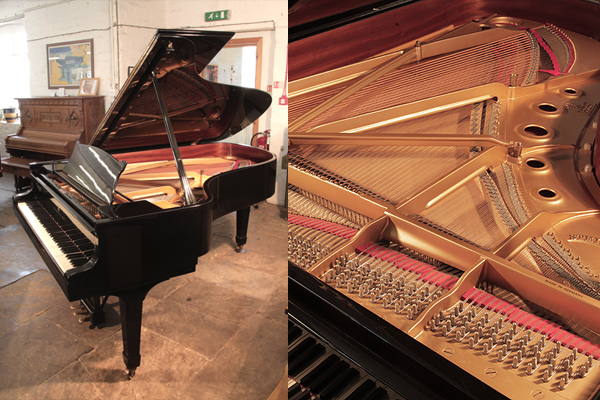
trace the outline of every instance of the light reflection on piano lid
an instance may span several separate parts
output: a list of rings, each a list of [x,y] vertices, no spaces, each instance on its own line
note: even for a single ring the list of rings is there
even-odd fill
[[[114,199],[114,193],[119,177],[127,165],[127,161],[118,161],[113,157],[101,149],[92,146],[84,145],[77,142],[72,155],[63,168],[61,175],[65,174],[79,183],[81,187],[87,189],[98,203],[104,205],[111,205]]]
[[[208,63],[225,45],[234,33],[184,30],[158,30],[151,42],[120,91],[91,139],[90,144],[108,151],[134,151],[144,149],[170,147],[151,76],[152,72],[156,74],[177,142],[180,146],[217,141],[232,136],[253,122],[269,108],[272,96],[260,90],[240,87],[205,80],[199,75]]]

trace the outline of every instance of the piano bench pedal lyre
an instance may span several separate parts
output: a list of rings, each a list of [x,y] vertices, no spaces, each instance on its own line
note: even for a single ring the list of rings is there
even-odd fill
[[[90,329],[105,323],[106,322],[105,313],[103,309],[109,296],[96,296],[94,297],[81,299],[79,305],[72,305],[71,309],[75,310],[73,315],[80,315],[79,322],[82,323],[86,321],[90,321]]]

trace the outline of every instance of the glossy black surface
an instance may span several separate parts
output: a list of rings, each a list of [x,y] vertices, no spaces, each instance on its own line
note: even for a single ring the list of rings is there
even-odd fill
[[[207,81],[200,76],[201,71],[234,34],[226,32],[218,32],[175,30],[158,30],[139,62],[119,93],[93,136],[91,144],[111,152],[120,151],[132,151],[151,148],[169,147],[169,143],[160,109],[153,86],[151,74],[155,71],[178,144],[184,145],[222,140],[238,132],[256,120],[271,105],[271,96],[263,91]]]

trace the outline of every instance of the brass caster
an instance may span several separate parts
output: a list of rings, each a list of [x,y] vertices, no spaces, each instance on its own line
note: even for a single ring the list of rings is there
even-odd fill
[[[128,378],[128,379],[132,379],[135,376],[136,368],[132,368],[134,369],[126,369],[126,374]]]
[[[235,248],[235,252],[239,253],[242,252],[243,247],[241,245],[237,245]]]

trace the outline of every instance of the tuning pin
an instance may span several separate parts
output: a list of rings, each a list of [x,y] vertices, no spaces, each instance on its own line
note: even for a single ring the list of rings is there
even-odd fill
[[[533,373],[533,367],[532,363],[528,363],[526,369],[526,374],[528,375],[532,375]]]
[[[554,367],[551,365],[549,365],[544,373],[544,379],[543,377],[544,382],[548,382],[555,372]]]
[[[517,351],[517,355],[518,361],[520,364],[523,359],[523,350],[521,349]]]
[[[543,379],[542,377],[543,382],[548,382],[550,379],[550,375],[547,369],[545,372],[544,370]],[[548,368],[550,368],[549,366]]]
[[[566,388],[568,379],[567,380],[566,373],[565,372],[565,376],[562,377],[559,383],[559,388],[560,390],[564,390]]]
[[[455,342],[461,342],[462,340],[462,333],[459,331],[457,331],[455,337]]]

